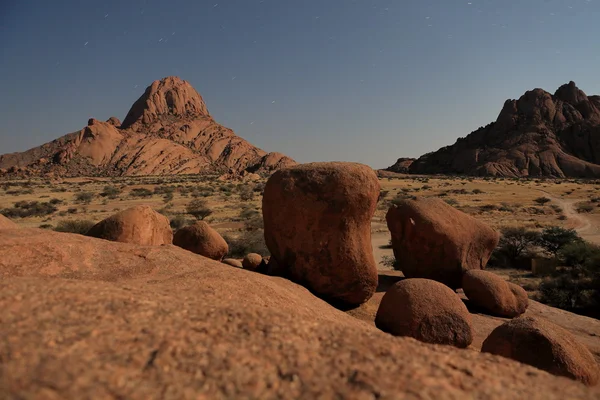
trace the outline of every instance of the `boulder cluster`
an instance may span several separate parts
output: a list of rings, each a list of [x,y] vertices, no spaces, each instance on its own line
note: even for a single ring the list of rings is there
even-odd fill
[[[186,354],[195,354],[201,364],[206,363],[221,367],[220,351],[229,352],[217,343],[235,332],[237,340],[254,347],[240,347],[218,373],[204,371],[201,379],[244,379],[231,387],[253,387],[259,398],[285,380],[287,389],[297,379],[323,384],[314,369],[315,362],[329,363],[329,352],[351,336],[358,341],[380,340],[386,336],[408,337],[426,343],[469,349],[474,339],[473,312],[510,319],[495,329],[483,343],[482,352],[509,358],[559,376],[571,378],[592,386],[599,381],[600,371],[592,353],[570,333],[548,321],[526,315],[529,301],[525,290],[484,269],[500,237],[494,229],[437,199],[407,200],[391,206],[386,216],[395,256],[405,276],[386,291],[379,303],[374,322],[380,332],[360,333],[367,327],[351,322],[316,296],[341,309],[355,308],[368,301],[378,289],[378,274],[371,243],[371,223],[381,190],[375,172],[367,166],[352,163],[330,162],[299,165],[275,172],[267,182],[262,200],[265,240],[271,255],[247,254],[242,260],[227,258],[229,247],[221,235],[202,220],[173,233],[166,218],[145,205],[131,208],[95,224],[86,235],[121,244],[97,244],[107,256],[101,257],[92,239],[62,234],[28,252],[0,251],[0,271],[22,271],[14,265],[39,258],[45,260],[32,277],[42,275],[111,281],[125,277],[153,276],[136,290],[142,298],[149,285],[156,285],[154,296],[142,301],[144,306],[164,302],[170,313],[138,311],[142,304],[132,303],[134,296],[105,286],[97,289],[106,294],[143,320],[152,314],[160,327],[181,326],[176,314],[203,335],[193,340],[178,328],[167,334],[182,340],[167,352],[168,341],[151,340],[156,348],[143,368],[167,368]],[[228,325],[202,325],[197,308],[186,309],[198,289],[190,282],[205,282],[203,296],[227,303],[239,299],[249,306],[242,311],[206,306],[207,314]],[[378,372],[358,368],[342,380],[364,387],[373,387],[388,381]],[[274,375],[257,385],[252,371],[259,369],[269,375],[269,361],[284,358]],[[77,250],[84,263],[79,267],[64,262],[64,252]],[[262,352],[249,354],[259,347],[252,339],[257,331],[262,343],[287,337],[284,341],[261,347]],[[19,231],[10,220],[0,217],[0,234]],[[231,276],[222,295],[217,293],[216,275]],[[387,353],[381,348],[360,359],[367,363]],[[421,350],[411,342],[404,357],[419,357]],[[165,295],[181,296],[187,306],[180,309]],[[320,366],[322,373],[334,364],[345,365],[347,354],[338,353],[339,358],[328,367]],[[403,361],[405,372],[419,379],[409,359]],[[249,394],[224,390],[222,397],[244,397]],[[331,393],[335,397],[359,397],[357,392]],[[69,297],[59,284],[53,289],[58,296]],[[299,335],[313,344],[286,340]],[[22,233],[28,241],[40,240],[35,234]],[[76,245],[64,250],[61,241],[71,241]],[[275,311],[265,311],[274,304],[286,304]],[[268,325],[265,317],[286,325]],[[166,369],[152,374],[165,379]],[[16,284],[6,286],[6,293],[16,290]],[[308,399],[318,393],[302,392]],[[215,346],[203,345],[207,337]],[[456,292],[462,287],[466,300]],[[83,304],[81,299],[69,299],[76,304]],[[462,388],[470,386],[464,382],[456,384]],[[295,284],[309,290],[297,291]],[[83,311],[95,305],[81,305]],[[148,329],[138,319],[140,329]],[[237,375],[227,375],[232,367]],[[402,378],[404,387],[411,386]],[[0,345],[0,365],[3,357]]]

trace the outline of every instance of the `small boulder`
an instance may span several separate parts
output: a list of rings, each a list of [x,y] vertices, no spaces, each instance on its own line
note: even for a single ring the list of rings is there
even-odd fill
[[[463,275],[462,286],[466,296],[472,304],[497,316],[513,318],[522,314],[526,311],[529,302],[527,292],[521,287],[512,283],[508,282],[492,272],[480,270],[470,270]]]
[[[248,253],[244,258],[242,262],[242,264],[243,268],[252,271],[258,271],[264,263],[263,258],[262,256],[256,253]]]
[[[106,122],[118,128],[121,126],[121,122],[117,117],[111,116]]]
[[[18,225],[8,218],[1,214],[0,215],[0,229],[14,229],[18,228]]]
[[[499,234],[486,224],[464,213],[436,198],[418,198],[414,200],[404,200],[390,208],[386,216],[387,223],[391,236],[394,255],[406,277],[432,279],[443,283],[454,289],[461,287],[464,272],[474,269],[484,269],[492,252],[499,242]]]
[[[204,221],[197,221],[192,225],[179,229],[175,234],[173,240],[173,244],[195,253],[214,260],[222,260],[229,250],[227,242],[223,238],[217,231],[212,228]]]
[[[289,279],[305,286],[319,296],[348,305],[362,304],[372,296],[376,289],[378,276],[371,243],[371,219],[374,214],[380,190],[378,179],[372,168],[362,164],[338,162],[304,164],[282,169],[274,173],[266,183],[262,202],[265,242],[282,273]]]
[[[376,315],[375,324],[379,329],[396,336],[408,336],[427,343],[450,345],[465,349],[472,343],[474,334],[471,322],[471,317],[466,307],[459,297],[448,287],[438,282],[426,279],[405,279],[394,284],[383,297]]]
[[[233,267],[239,268],[243,268],[242,262],[236,259],[227,258],[222,260],[222,263],[229,265]]]
[[[118,242],[130,243],[142,245],[155,245],[172,244],[173,234],[168,218],[158,213],[148,206],[135,206],[114,215],[96,224],[87,232],[87,236]]]
[[[588,385],[594,385],[598,382],[600,375],[600,370],[593,356],[587,347],[577,341],[573,335],[564,329],[544,319],[523,316],[504,323],[495,329],[483,343],[482,351],[512,359],[548,372],[555,375],[564,376],[580,381]]]

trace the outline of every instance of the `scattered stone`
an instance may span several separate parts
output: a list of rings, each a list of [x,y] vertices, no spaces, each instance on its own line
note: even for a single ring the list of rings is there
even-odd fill
[[[414,200],[404,200],[390,208],[386,216],[387,224],[391,233],[392,245],[395,257],[406,277],[432,279],[443,283],[454,289],[461,287],[464,272],[474,269],[484,269],[492,252],[499,242],[499,234],[485,223],[474,218],[460,211],[437,198],[418,198]]]
[[[529,301],[527,293],[522,287],[506,281],[499,276],[489,271],[477,270],[470,270],[465,273],[463,277],[462,286],[466,296],[472,304],[489,312],[497,316],[513,318],[522,314],[526,311]]]
[[[265,241],[272,257],[276,260],[286,277],[305,286],[320,296],[351,305],[361,304],[371,297],[377,286],[377,267],[374,260],[371,242],[371,219],[375,211],[380,189],[376,174],[369,166],[353,163],[332,162],[306,164],[288,168],[275,172],[266,183],[262,204],[263,210]]]
[[[222,260],[229,250],[227,242],[223,238],[217,231],[212,228],[204,221],[197,221],[192,225],[179,229],[175,234],[173,240],[173,244],[200,255],[216,260]]]
[[[242,262],[242,265],[244,269],[256,272],[264,263],[263,258],[261,255],[254,253],[248,253],[244,258]]]
[[[544,319],[523,316],[507,322],[495,329],[483,343],[482,352],[490,353],[513,359],[522,363],[530,365],[555,375],[564,376],[580,381],[588,385],[594,385],[598,382],[600,375],[600,370],[591,352],[566,330]]]
[[[394,284],[385,294],[378,309],[375,321],[376,326],[382,330],[396,336],[408,336],[427,343],[450,345],[465,349],[472,343],[474,334],[471,322],[471,317],[466,307],[454,291],[446,286],[436,281],[425,279],[405,279]]]
[[[158,213],[148,206],[135,206],[114,215],[96,224],[87,232],[87,236],[118,242],[131,243],[142,245],[155,245],[172,244],[173,234],[168,218]]]

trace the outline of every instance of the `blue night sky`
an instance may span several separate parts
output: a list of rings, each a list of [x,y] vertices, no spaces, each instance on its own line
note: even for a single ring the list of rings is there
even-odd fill
[[[391,165],[399,156],[418,156],[443,146],[496,119],[504,102],[538,86],[551,92],[572,79],[588,94],[600,94],[600,3],[596,0],[410,0],[161,0],[0,1],[0,153],[22,151],[84,127],[91,116],[103,120],[113,115],[123,120],[130,106],[154,80],[174,74],[188,81],[200,92],[216,120],[265,150],[283,152],[301,162],[332,160],[357,161],[379,168]]]

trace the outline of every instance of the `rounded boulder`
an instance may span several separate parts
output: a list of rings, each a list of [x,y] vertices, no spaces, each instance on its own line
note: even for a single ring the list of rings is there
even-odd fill
[[[228,258],[224,259],[223,258],[222,263],[223,263],[230,266],[238,268],[243,268],[242,262],[236,259]]]
[[[180,247],[195,253],[214,260],[222,260],[229,250],[227,242],[223,238],[217,231],[212,228],[204,221],[197,221],[192,225],[179,229],[175,234],[173,238],[173,244]]]
[[[252,271],[258,271],[260,268],[262,264],[263,266],[264,261],[262,256],[256,253],[248,253],[244,258],[242,262],[242,265],[244,269]]]
[[[472,304],[494,315],[511,318],[516,317],[522,314],[526,311],[529,302],[527,292],[521,287],[512,283],[508,282],[492,272],[480,270],[470,270],[463,275],[462,286],[466,296]]]
[[[461,287],[464,272],[474,269],[484,269],[492,252],[498,244],[500,234],[486,224],[460,211],[437,198],[418,198],[414,200],[404,200],[391,207],[386,216],[387,224],[391,234],[393,252],[405,276],[409,278],[421,278],[432,279],[443,283],[454,289]]]
[[[461,348],[465,348],[472,344],[474,333],[469,312],[456,293],[446,286],[436,281],[425,279],[405,279],[393,285],[383,297],[376,315],[375,324],[379,329],[396,336],[408,336],[427,343],[450,345]]]
[[[172,244],[173,234],[168,218],[158,213],[148,206],[135,206],[114,215],[96,224],[87,232],[87,236],[118,242],[131,243],[141,245],[155,245]]]
[[[568,377],[582,382],[588,385],[597,385],[600,375],[600,371],[594,357],[587,347],[577,341],[573,335],[564,329],[544,319],[531,317],[520,317],[502,324],[494,330],[483,343],[482,352],[503,356],[548,372],[555,375]]]
[[[338,162],[304,164],[279,170],[270,177],[265,187],[262,205],[264,221],[264,231],[266,244],[282,275],[306,287],[321,297],[348,305],[362,304],[372,296],[376,289],[378,277],[371,244],[371,219],[374,214],[380,190],[378,179],[372,168],[362,164]]]

